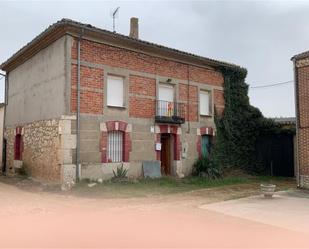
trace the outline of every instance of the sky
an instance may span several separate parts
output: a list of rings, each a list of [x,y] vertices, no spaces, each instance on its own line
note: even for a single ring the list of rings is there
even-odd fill
[[[0,64],[51,24],[63,18],[68,18],[93,25],[108,30],[112,30],[111,11],[120,6],[119,14],[116,20],[116,32],[127,35],[129,34],[129,19],[134,16],[139,18],[139,31],[140,39],[153,42],[199,55],[232,63],[245,67],[249,71],[246,81],[249,86],[250,103],[259,108],[266,117],[285,117],[294,116],[294,87],[292,82],[271,87],[257,88],[253,87],[279,83],[293,80],[293,66],[290,58],[294,55],[309,49],[309,1],[206,1],[6,1],[0,0]],[[0,82],[0,101],[3,100],[4,78]]]

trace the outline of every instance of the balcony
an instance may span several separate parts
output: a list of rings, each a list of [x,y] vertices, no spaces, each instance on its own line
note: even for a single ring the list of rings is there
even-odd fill
[[[185,106],[183,103],[171,102],[167,101],[157,100],[156,103],[156,112],[155,121],[157,122],[164,123],[168,123],[181,124],[185,122]]]

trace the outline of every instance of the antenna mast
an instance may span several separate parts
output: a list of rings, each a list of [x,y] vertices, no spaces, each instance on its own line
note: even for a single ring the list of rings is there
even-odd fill
[[[120,8],[121,7],[117,7],[115,10],[115,12],[114,10],[112,14],[113,22],[113,32],[116,32],[115,27],[115,19],[118,12]]]

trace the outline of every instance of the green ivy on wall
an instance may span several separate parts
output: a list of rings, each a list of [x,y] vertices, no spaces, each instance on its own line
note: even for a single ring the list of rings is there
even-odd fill
[[[247,75],[247,70],[243,68],[232,68],[222,67],[218,69],[222,72],[224,79],[224,92],[225,108],[223,114],[220,116],[215,113],[215,119],[217,130],[216,140],[212,155],[212,159],[222,167],[239,168],[251,172],[256,172],[260,171],[256,158],[255,147],[258,136],[263,133],[273,132],[279,129],[277,125],[270,119],[264,118],[259,109],[250,105],[248,94],[248,85],[244,82]]]

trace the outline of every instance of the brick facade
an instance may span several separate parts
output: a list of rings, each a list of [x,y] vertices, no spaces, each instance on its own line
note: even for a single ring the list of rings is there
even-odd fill
[[[80,85],[82,90],[81,93],[81,104],[80,109],[82,113],[103,114],[103,89],[104,85],[103,79],[104,73],[100,69],[81,66],[81,70],[80,75],[81,79],[81,83]],[[72,112],[76,112],[77,106],[77,66],[73,64],[71,71],[71,108]]]
[[[204,135],[207,129],[213,135],[214,126],[213,113],[208,117],[199,116],[199,90],[208,90],[211,94],[211,104],[221,114],[224,109],[223,84],[223,77],[221,73],[211,68],[200,67],[144,54],[88,40],[81,40],[81,114],[95,115],[101,120],[100,124],[101,128],[107,126],[100,133],[99,145],[100,159],[89,159],[85,156],[81,160],[89,165],[89,160],[99,164],[98,160],[105,165],[110,163],[107,157],[107,137],[108,131],[113,129],[114,122],[132,125],[133,129],[139,123],[148,123],[143,126],[145,130],[141,135],[138,130],[131,134],[124,131],[125,137],[124,142],[130,144],[125,149],[124,162],[132,168],[135,167],[139,168],[143,160],[161,160],[160,156],[161,152],[154,149],[155,143],[160,143],[161,134],[166,133],[172,134],[173,140],[173,161],[174,173],[183,171],[185,175],[190,174],[194,160],[200,155],[201,147],[201,131]],[[156,112],[156,101],[158,93],[158,83],[167,83],[174,85],[176,101],[182,104],[184,108],[184,115],[186,123],[182,125],[164,124],[155,124],[154,119]],[[106,106],[106,80],[108,74],[121,76],[125,78],[125,94],[127,103],[124,108],[113,108]],[[73,114],[76,110],[77,52],[77,39],[72,40],[71,55],[71,110]],[[182,147],[193,142],[193,146],[189,146],[189,156],[182,153]],[[197,128],[190,129],[188,135],[187,123]],[[151,135],[151,126],[156,127],[156,131]],[[94,138],[92,143],[85,141],[90,146],[96,142]],[[93,128],[97,124],[93,121]],[[141,174],[139,169],[137,176]],[[132,153],[132,161],[130,155]]]
[[[296,60],[296,70],[295,68],[296,76],[296,80],[297,84],[296,86],[297,104],[297,116],[298,120],[297,135],[298,151],[299,183],[301,187],[309,188],[309,57],[304,59]]]
[[[105,71],[93,65],[107,66],[142,73],[152,74],[154,76],[143,77],[136,75],[130,73],[129,80],[129,105],[130,117],[149,118],[154,115],[155,108],[156,86],[156,76],[171,78],[182,81],[190,81],[199,83],[201,88],[206,85],[222,87],[223,83],[223,77],[221,73],[212,69],[191,66],[181,63],[146,55],[139,53],[102,44],[86,40],[82,40],[81,45],[81,61],[90,66],[81,66],[81,113],[103,114],[104,93],[102,92],[104,84],[103,80]],[[179,90],[179,100],[184,102],[185,106],[185,114],[189,121],[198,121],[198,87],[196,86],[176,82]],[[76,112],[76,95],[77,67],[75,62],[77,58],[77,41],[74,40],[71,51],[73,60],[71,74],[72,87],[71,94],[71,111]],[[214,90],[214,105],[221,114],[224,108],[223,90]]]

